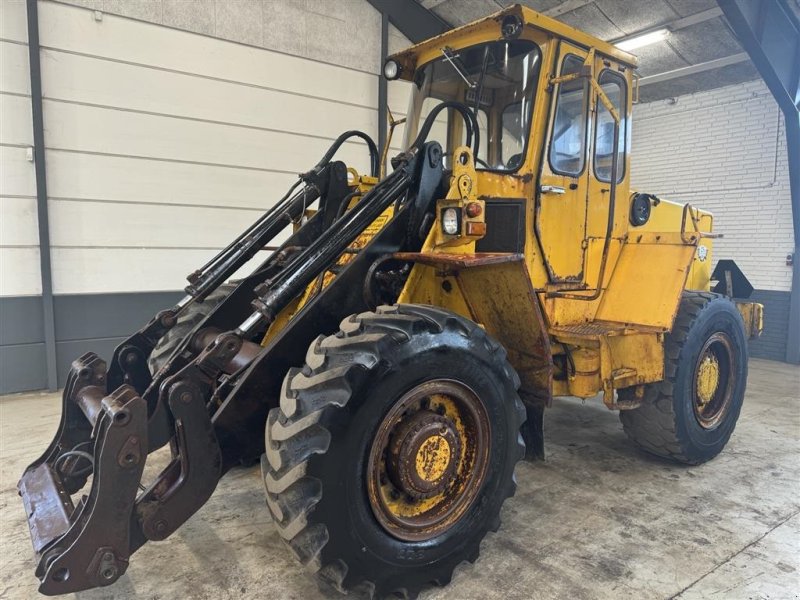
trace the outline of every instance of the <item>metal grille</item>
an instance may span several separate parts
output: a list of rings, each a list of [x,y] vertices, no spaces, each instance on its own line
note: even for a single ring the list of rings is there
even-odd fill
[[[520,253],[524,252],[525,237],[524,202],[520,200],[512,200],[504,201],[488,200],[486,204],[487,235],[476,243],[476,252],[489,252]]]

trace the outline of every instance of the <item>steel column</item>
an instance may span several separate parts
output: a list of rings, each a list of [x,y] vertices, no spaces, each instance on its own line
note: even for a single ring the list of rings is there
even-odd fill
[[[792,121],[787,114],[786,120],[787,155],[790,165],[789,172],[792,197],[792,212],[794,239],[792,285],[790,299],[789,325],[787,334],[786,357],[786,362],[794,364],[800,364],[800,119],[796,115]]]
[[[716,0],[742,47],[746,50],[784,115],[786,127],[787,155],[788,159],[794,240],[794,261],[790,305],[789,325],[787,335],[786,362],[800,364],[800,271],[798,267],[800,238],[800,24],[784,0]]]
[[[388,13],[385,10],[381,12],[381,36],[380,59],[378,86],[378,147],[380,152],[382,152],[387,140],[388,104],[388,83],[382,71],[388,55],[389,19]]]
[[[37,0],[27,0],[27,23],[29,56],[34,153],[41,279],[44,334],[48,390],[53,391],[57,389],[57,376],[52,277],[49,226],[48,198],[46,183],[46,170],[41,77],[38,8]]]

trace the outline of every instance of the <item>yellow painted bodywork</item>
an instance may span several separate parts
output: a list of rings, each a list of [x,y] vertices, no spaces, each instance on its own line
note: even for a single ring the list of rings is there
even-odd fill
[[[564,56],[571,53],[590,64],[596,74],[607,68],[621,74],[629,86],[622,118],[630,122],[635,58],[615,47],[518,5],[392,56],[402,65],[405,78],[412,79],[415,67],[440,57],[442,46],[457,50],[500,38],[498,22],[511,13],[519,16],[525,24],[521,37],[535,42],[542,51],[542,65],[531,122],[530,141],[523,166],[513,176],[476,169],[473,190],[480,198],[520,198],[526,203],[526,242],[521,262],[456,269],[417,264],[398,302],[431,302],[475,319],[506,346],[512,363],[522,376],[524,393],[541,396],[542,375],[548,366],[535,356],[523,341],[537,338],[535,312],[541,312],[548,350],[557,361],[549,391],[554,395],[593,396],[605,390],[607,403],[613,404],[613,390],[663,379],[663,333],[670,330],[683,289],[708,289],[711,241],[712,218],[709,213],[693,210],[694,218],[682,225],[684,205],[663,200],[652,207],[649,221],[641,227],[630,226],[630,152],[625,153],[624,178],[617,184],[615,212],[603,280],[599,282],[609,211],[609,184],[595,179],[591,151],[587,151],[586,166],[577,178],[553,173],[546,158],[546,144],[552,129],[553,106],[559,83],[547,75],[558,77]],[[433,230],[439,239],[428,239],[421,253],[472,253],[471,245],[444,248],[437,225]],[[539,185],[563,188],[564,194],[539,194]],[[590,86],[589,105],[594,109],[599,101],[596,86]],[[702,261],[697,258],[697,245],[706,246]],[[589,132],[596,112],[589,112]],[[528,290],[537,298],[524,300]],[[630,148],[630,126],[626,146]]]
[[[271,324],[261,342],[261,346],[266,346],[292,319],[295,315],[317,295],[334,279],[335,275],[332,271],[327,271],[308,286],[303,294],[285,307]],[[394,209],[391,207],[386,210],[369,226],[362,233],[348,248],[353,251],[363,248],[372,238],[394,216]],[[362,176],[352,167],[349,171],[352,184],[352,190],[361,192],[350,201],[350,208],[377,183],[377,179],[369,176]],[[351,253],[345,253],[339,257],[335,264],[336,267],[343,267],[354,258],[355,254]],[[307,217],[311,216],[314,211],[307,211]]]
[[[713,229],[713,215],[683,203],[657,198],[646,225],[634,226],[629,220],[633,191],[630,187],[630,127],[636,58],[618,48],[517,4],[490,16],[414,46],[389,58],[399,62],[403,79],[413,80],[416,68],[441,57],[444,46],[453,51],[501,39],[500,21],[513,14],[525,23],[519,38],[533,41],[541,51],[541,65],[523,165],[513,174],[476,169],[469,147],[451,148],[453,169],[448,194],[437,202],[437,220],[417,257],[405,257],[416,263],[397,302],[438,305],[478,322],[507,348],[511,363],[522,376],[522,394],[544,403],[559,395],[590,397],[602,392],[609,408],[624,408],[616,404],[614,390],[664,379],[664,334],[671,330],[683,290],[709,290]],[[624,174],[617,186],[614,212],[610,215],[610,184],[595,177],[591,135],[587,136],[586,164],[580,175],[570,177],[551,171],[547,155],[558,88],[573,77],[558,78],[565,54],[578,56],[595,79],[606,69],[623,76],[628,89],[618,117],[626,124]],[[468,236],[466,213],[458,236],[445,236],[438,218],[444,208],[463,210],[469,202],[478,202],[484,208],[495,199],[519,199],[525,204],[525,251],[506,261],[475,254],[475,241],[482,236]],[[599,105],[609,101],[594,82],[588,89],[588,131],[593,131]],[[757,304],[741,309],[753,331],[760,328],[761,313]],[[448,138],[461,139],[461,123],[456,119]],[[290,314],[302,307],[311,292],[287,310]],[[563,194],[543,193],[544,185],[563,189]],[[613,220],[606,254],[606,231],[610,216]],[[484,224],[485,215],[471,220]]]

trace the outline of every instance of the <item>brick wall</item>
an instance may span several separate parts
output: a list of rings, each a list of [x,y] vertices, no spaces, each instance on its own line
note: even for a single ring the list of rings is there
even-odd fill
[[[765,85],[760,80],[714,90],[635,106],[634,111],[632,157],[632,181],[635,188],[711,210],[715,220],[714,230],[725,237],[714,241],[714,259],[731,258],[737,262],[756,289],[753,298],[765,304],[766,327],[763,337],[751,345],[751,355],[779,360],[784,360],[793,269],[786,265],[786,255],[793,251],[794,246],[785,134],[782,114]]]
[[[635,106],[633,124],[632,179],[634,187],[675,200],[688,202],[714,212],[716,230],[725,236],[714,242],[715,258],[733,258],[757,289],[790,291],[792,267],[786,266],[786,256],[794,248],[785,135],[782,115],[765,85],[757,81],[677,98],[674,104],[662,101]]]

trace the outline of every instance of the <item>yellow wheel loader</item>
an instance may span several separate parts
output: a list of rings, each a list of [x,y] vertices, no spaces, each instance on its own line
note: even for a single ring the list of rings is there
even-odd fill
[[[279,201],[225,249],[189,276],[185,297],[119,345],[108,363],[91,352],[74,361],[63,394],[63,414],[57,435],[45,453],[25,471],[18,485],[28,516],[42,594],[58,595],[111,584],[125,572],[131,555],[146,542],[166,539],[206,502],[227,470],[261,460],[268,509],[289,550],[326,587],[376,598],[395,593],[414,598],[425,585],[446,585],[459,562],[476,560],[485,533],[498,530],[501,505],[515,490],[514,467],[521,458],[543,456],[542,416],[558,396],[602,397],[634,443],[651,453],[693,465],[720,453],[731,435],[743,402],[747,371],[747,339],[760,333],[762,306],[747,301],[748,281],[731,261],[720,261],[712,274],[713,215],[695,207],[630,189],[631,109],[636,91],[635,56],[523,7],[514,6],[389,57],[383,74],[412,83],[403,149],[382,178],[380,150],[364,132],[346,131]],[[370,155],[371,172],[364,175],[333,157],[346,140],[363,140]],[[172,462],[153,480],[142,480],[147,455],[168,445]],[[284,231],[286,239],[241,280],[226,282]]]

